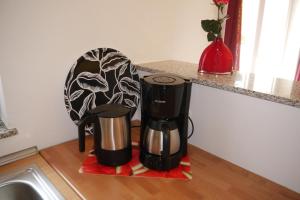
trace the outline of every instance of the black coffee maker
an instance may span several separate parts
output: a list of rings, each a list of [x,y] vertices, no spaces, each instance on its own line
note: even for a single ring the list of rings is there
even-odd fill
[[[146,76],[141,79],[141,121],[140,144],[141,153],[140,154],[140,160],[147,168],[158,170],[168,170],[177,167],[182,157],[187,154],[187,146],[189,110],[191,91],[191,81],[172,74],[156,74],[154,75]]]

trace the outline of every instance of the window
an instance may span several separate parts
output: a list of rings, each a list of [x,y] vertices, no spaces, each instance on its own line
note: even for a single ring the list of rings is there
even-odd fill
[[[287,0],[283,1],[265,0],[244,0],[243,3],[242,29],[242,33],[240,59],[240,72],[249,72],[264,75],[275,76],[281,78],[293,80],[295,75],[299,57],[300,36],[300,28],[299,24],[300,18],[300,0]]]

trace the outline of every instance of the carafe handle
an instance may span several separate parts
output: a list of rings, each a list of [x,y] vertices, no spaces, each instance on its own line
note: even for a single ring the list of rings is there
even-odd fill
[[[192,131],[191,132],[187,137],[187,139],[190,139],[194,132],[194,125],[192,120],[190,116],[188,116],[188,120],[190,121],[192,127]]]
[[[79,146],[79,150],[80,152],[84,152],[85,150],[85,128],[86,124],[91,123],[89,124],[94,123],[96,122],[95,117],[94,115],[90,115],[80,120],[78,126],[78,130]]]
[[[162,124],[163,140],[163,147],[162,158],[164,159],[168,157],[169,156],[170,148],[170,136],[169,129],[165,123],[163,126]]]
[[[95,115],[94,124],[94,151],[96,156],[99,157],[101,153],[100,153],[102,148],[101,147],[101,141],[102,135],[101,137],[102,132],[101,131],[101,127],[100,122],[96,116]]]

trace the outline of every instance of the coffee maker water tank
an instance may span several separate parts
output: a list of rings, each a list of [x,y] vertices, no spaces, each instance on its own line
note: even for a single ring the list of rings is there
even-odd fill
[[[168,119],[178,117],[181,107],[184,90],[185,84],[184,86],[185,80],[179,77],[169,74],[158,74],[150,76],[144,78],[144,91],[142,91],[143,98],[146,100],[143,105],[145,110],[152,118],[163,119]]]

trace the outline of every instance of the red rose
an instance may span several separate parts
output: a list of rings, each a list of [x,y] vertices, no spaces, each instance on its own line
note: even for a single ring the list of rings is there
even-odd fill
[[[229,0],[213,0],[216,5],[225,5],[229,3]]]

